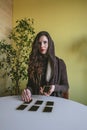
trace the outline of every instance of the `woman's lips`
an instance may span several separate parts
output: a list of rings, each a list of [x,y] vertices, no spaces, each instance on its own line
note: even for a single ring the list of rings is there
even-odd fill
[[[45,49],[41,49],[41,51],[45,51]]]

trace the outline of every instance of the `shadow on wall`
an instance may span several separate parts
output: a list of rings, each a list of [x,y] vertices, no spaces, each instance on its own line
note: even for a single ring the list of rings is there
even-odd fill
[[[84,79],[86,79],[87,76],[87,38],[86,37],[84,37],[72,43],[72,46],[69,48],[69,50],[71,54],[75,55],[75,56],[77,56],[76,58],[77,58],[78,62],[79,62],[79,64],[83,65],[83,68],[84,68]],[[86,80],[85,81],[86,81]]]
[[[72,46],[70,48],[71,54],[72,52],[76,54],[77,54],[79,62],[80,61],[85,61],[83,62],[87,63],[87,38],[85,37],[83,38],[82,38],[72,43]]]
[[[80,39],[73,42],[72,44],[73,45],[69,47],[69,54],[71,54],[72,56],[72,54],[76,56],[78,57],[76,57],[79,63],[79,64],[83,65],[84,70],[83,68],[84,72],[84,82],[86,82],[87,80],[86,81],[87,73],[87,37],[84,37]]]
[[[83,100],[84,103],[84,99],[86,103],[87,99],[86,96],[87,98],[87,92],[86,94],[87,90],[87,37],[83,37],[78,40],[74,40],[72,43],[72,44],[68,49],[68,54],[72,55],[70,56],[74,56],[74,57],[77,61],[78,68],[80,66],[82,68],[80,74],[81,74],[81,78],[83,74],[82,82],[81,80],[82,84],[82,87],[80,83],[80,85],[79,88],[80,86],[80,91],[78,93],[81,95],[78,95],[79,100],[80,98],[84,98],[80,100]],[[78,80],[77,78],[77,82],[80,82]],[[75,73],[78,73],[78,69],[77,72]],[[80,75],[76,74],[79,76],[80,76]],[[83,92],[84,93],[81,92],[82,90]],[[76,68],[75,69],[76,71]]]

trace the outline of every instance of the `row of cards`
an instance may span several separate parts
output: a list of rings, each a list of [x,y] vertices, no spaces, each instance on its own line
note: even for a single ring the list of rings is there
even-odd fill
[[[53,107],[54,103],[53,101],[46,101],[46,104],[43,110],[43,112],[52,112]],[[37,111],[38,110],[40,106],[44,101],[40,100],[38,100],[34,103],[35,104],[31,106],[28,111]],[[25,102],[19,106],[18,105],[17,110],[24,110],[27,106],[28,108],[28,106],[32,101],[32,100],[29,102]]]

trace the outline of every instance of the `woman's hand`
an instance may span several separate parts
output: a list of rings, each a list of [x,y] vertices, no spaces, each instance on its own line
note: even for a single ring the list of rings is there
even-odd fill
[[[40,94],[43,95],[44,95],[44,88],[42,87],[40,87]]]
[[[50,85],[48,92],[45,92],[43,87],[40,87],[40,94],[47,96],[49,96],[53,93],[55,89],[55,85]]]
[[[28,89],[24,89],[22,93],[22,100],[26,102],[29,102],[31,99],[31,91]]]
[[[49,96],[53,93],[55,89],[55,85],[50,85],[49,91],[48,92],[44,92],[44,95]]]

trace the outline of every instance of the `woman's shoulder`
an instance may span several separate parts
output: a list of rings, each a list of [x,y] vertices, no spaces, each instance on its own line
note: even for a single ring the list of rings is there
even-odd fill
[[[64,60],[63,59],[58,57],[59,56],[55,56],[56,60],[61,61],[59,62],[64,62]]]
[[[61,64],[65,65],[65,61],[63,59],[56,56],[54,57],[56,57],[56,61],[60,63],[58,64],[60,64],[63,65]]]

